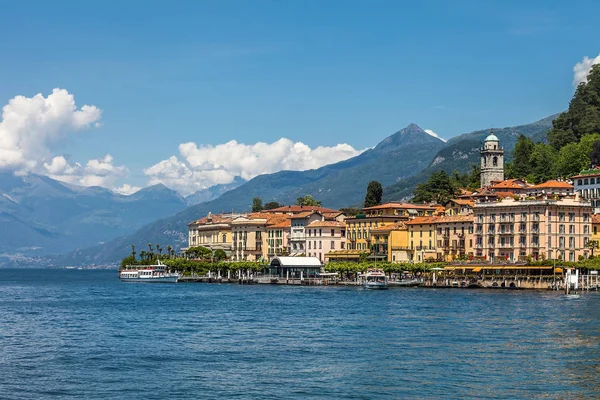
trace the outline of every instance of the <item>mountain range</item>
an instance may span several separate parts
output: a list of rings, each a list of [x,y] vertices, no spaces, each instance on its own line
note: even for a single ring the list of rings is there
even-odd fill
[[[209,212],[216,213],[232,211],[250,211],[253,196],[261,197],[264,202],[275,201],[284,204],[295,203],[297,197],[309,194],[322,201],[324,206],[335,208],[361,205],[369,181],[378,180],[384,187],[384,200],[389,201],[408,198],[417,184],[426,180],[430,172],[442,169],[452,172],[453,170],[468,171],[470,164],[479,162],[479,148],[490,130],[482,130],[458,136],[446,142],[427,133],[413,123],[405,128],[386,138],[374,147],[350,159],[313,170],[303,171],[284,171],[258,176],[215,199],[189,207],[174,215],[148,224],[133,234],[87,249],[78,250],[56,261],[65,264],[100,264],[115,263],[127,254],[131,244],[144,246],[148,243],[159,243],[164,247],[168,244],[176,248],[187,245],[187,223],[205,216]],[[555,115],[531,124],[494,130],[509,157],[518,135],[522,133],[537,140],[543,140]]]

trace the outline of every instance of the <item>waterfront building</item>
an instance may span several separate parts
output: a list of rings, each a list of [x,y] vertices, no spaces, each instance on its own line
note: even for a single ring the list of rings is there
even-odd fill
[[[592,221],[591,217],[592,209],[590,203],[572,196],[560,199],[546,196],[536,199],[515,199],[508,197],[500,201],[481,201],[475,203],[474,225],[475,255],[491,261],[503,260],[518,261],[530,256],[535,259],[545,258],[575,261],[582,257],[587,258],[590,250],[586,245],[591,236]]]
[[[341,250],[345,250],[346,240],[346,223],[338,221],[316,220],[309,223],[305,228],[306,238],[306,242],[305,246],[307,257],[317,257],[322,264],[326,261],[326,255],[332,251]]]
[[[373,248],[373,255],[379,258],[382,258],[379,256],[385,256],[388,262],[407,262],[411,259],[409,256],[411,252],[408,242],[408,230],[405,222],[397,222],[399,223],[390,224],[371,229]]]
[[[269,269],[269,275],[278,277],[280,279],[299,279],[316,278],[321,271],[322,267],[322,264],[320,260],[314,257],[278,257],[273,258],[270,262]]]
[[[289,239],[290,241],[290,256],[304,256],[308,254],[307,246],[308,248],[306,227],[311,223],[317,221],[323,221],[324,217],[322,213],[317,211],[306,211],[294,214],[289,217],[291,222],[291,230]]]
[[[276,256],[285,256],[290,254],[290,247],[289,240],[291,224],[290,219],[285,219],[284,221],[267,226],[267,255],[269,259]]]
[[[284,222],[289,216],[283,214],[251,213],[251,214],[240,216],[232,220],[231,224],[232,230],[232,250],[233,260],[239,261],[243,260],[254,261],[264,261],[268,259],[267,230],[267,226],[274,225]]]
[[[223,249],[229,258],[232,253],[232,234],[231,223],[233,219],[246,214],[213,214],[209,213],[206,217],[188,224],[188,247],[202,246],[212,250]],[[188,248],[181,248],[182,252]]]
[[[481,189],[490,186],[494,181],[498,182],[504,180],[504,151],[502,147],[500,147],[498,137],[494,134],[492,128],[490,135],[485,139],[483,147],[480,149],[481,159]]]
[[[372,237],[371,230],[400,222],[407,221],[413,218],[421,216],[432,216],[440,211],[435,207],[424,205],[418,205],[406,203],[387,203],[381,205],[364,208],[361,213],[353,217],[346,218],[347,232],[347,244],[346,246],[348,250],[361,250],[365,252],[370,252],[371,248]]]
[[[469,215],[455,215],[438,217],[434,223],[436,227],[437,238],[436,247],[436,259],[442,259],[445,261],[453,261],[459,259],[465,259],[473,257],[473,222],[474,218],[472,214]]]
[[[600,213],[600,167],[596,167],[591,169],[582,171],[577,175],[571,178],[574,185],[574,191],[582,198],[590,202],[596,214]]]
[[[433,216],[425,216],[423,217],[418,217],[406,222],[405,223],[408,233],[409,250],[408,255],[410,261],[421,262],[428,260],[438,260],[438,255],[436,249],[437,234],[436,223],[439,217]]]

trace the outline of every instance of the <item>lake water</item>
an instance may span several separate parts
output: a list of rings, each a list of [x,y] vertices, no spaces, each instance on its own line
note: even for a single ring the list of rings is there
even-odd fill
[[[90,399],[123,398],[163,399],[170,398],[308,399],[313,398],[377,399],[382,398],[600,398],[600,295],[594,292],[574,297],[555,292],[533,292],[403,288],[372,292],[350,287],[327,287],[245,286],[230,284],[128,284],[119,282],[114,271],[58,270],[23,270],[0,270],[0,398],[81,398]]]

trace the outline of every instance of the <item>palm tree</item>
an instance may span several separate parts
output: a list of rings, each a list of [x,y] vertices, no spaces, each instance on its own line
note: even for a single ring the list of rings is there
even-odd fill
[[[171,252],[172,248],[170,245],[167,245],[167,249],[166,247],[167,253],[170,257],[171,256]]]
[[[135,258],[136,254],[135,250],[135,246],[136,245],[132,244],[131,245],[132,252],[131,253],[133,258]]]
[[[143,261],[145,257],[146,253],[143,249],[140,253],[141,260]]]
[[[156,244],[155,246],[157,251],[159,252],[159,255],[162,255],[162,247],[161,249],[160,244]]]

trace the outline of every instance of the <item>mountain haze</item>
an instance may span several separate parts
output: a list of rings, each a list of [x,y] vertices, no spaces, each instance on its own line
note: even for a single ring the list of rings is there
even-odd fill
[[[56,254],[83,247],[92,246],[133,232],[148,223],[162,217],[178,212],[186,207],[186,202],[179,194],[161,184],[143,189],[129,196],[121,195],[99,187],[83,187],[64,183],[40,175],[15,176],[9,172],[0,173],[0,223],[2,227],[0,234],[0,255],[10,258],[19,255],[37,255]]]

